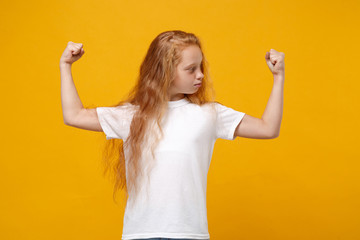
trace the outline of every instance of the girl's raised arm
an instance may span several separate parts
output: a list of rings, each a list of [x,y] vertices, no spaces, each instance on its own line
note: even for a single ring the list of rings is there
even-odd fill
[[[62,55],[60,59],[61,88],[61,99],[63,114],[63,119],[65,124],[71,126],[83,129],[95,131],[103,131],[99,122],[96,110],[95,108],[84,108],[78,94],[72,78],[71,69],[72,63],[78,60],[84,53],[81,43],[76,43],[69,41],[67,46]]]
[[[285,55],[283,52],[279,52],[273,49],[270,49],[270,52],[266,52],[265,58],[268,66],[274,77],[274,82],[272,91],[262,118],[260,119],[247,115],[246,114],[241,122],[237,127],[235,131],[235,136],[246,137],[246,138],[267,139],[277,138],[279,136],[283,110],[283,98],[285,74],[285,66],[284,59]]]

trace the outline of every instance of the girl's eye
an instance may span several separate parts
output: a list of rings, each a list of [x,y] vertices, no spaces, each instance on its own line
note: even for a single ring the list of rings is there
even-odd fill
[[[190,70],[192,73],[195,69],[196,68],[191,68]]]

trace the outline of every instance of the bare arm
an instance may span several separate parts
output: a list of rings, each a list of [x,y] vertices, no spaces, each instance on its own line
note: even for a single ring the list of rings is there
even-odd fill
[[[73,81],[71,71],[72,63],[74,62],[82,56],[84,52],[82,48],[82,44],[76,44],[72,42],[69,42],[67,47],[64,52],[60,60],[61,89],[61,100],[63,115],[63,119],[65,124],[71,126],[83,129],[97,131],[102,131],[95,108],[91,109],[84,108],[82,103],[77,92],[75,85]]]
[[[263,119],[261,119],[245,114],[245,115],[235,130],[234,137],[237,136],[246,138],[263,139],[271,139],[276,137],[269,127],[268,126]]]
[[[60,63],[61,86],[61,99],[63,115],[64,122],[65,124],[69,124],[83,107],[83,105],[80,99],[73,81],[72,76],[71,69],[72,65],[70,64],[64,63]]]
[[[278,137],[280,133],[280,128],[282,119],[283,107],[283,93],[285,76],[284,71],[284,53],[275,51],[276,50],[271,49],[270,54],[268,52],[265,57],[268,65],[270,69],[274,76],[274,83],[272,91],[265,110],[261,119],[257,118],[247,115],[244,116],[242,120],[237,127],[234,134],[236,136],[244,137],[249,138],[266,139],[270,139]]]
[[[279,76],[274,76],[274,83],[272,91],[262,118],[267,126],[267,127],[271,133],[272,136],[277,137],[279,136],[280,132],[280,128],[282,119],[283,107],[283,99],[284,79],[284,75],[277,75]]]

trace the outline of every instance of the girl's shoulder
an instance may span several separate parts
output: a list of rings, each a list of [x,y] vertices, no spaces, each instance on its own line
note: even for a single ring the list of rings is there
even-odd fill
[[[207,117],[216,115],[217,110],[216,103],[214,102],[205,102],[207,103],[197,104],[193,103],[189,104],[191,110],[189,111],[192,113],[197,115],[198,114],[203,115],[201,116]]]
[[[120,111],[120,109],[132,111],[130,110],[136,110],[140,107],[137,105],[135,105],[129,102],[125,102],[121,104],[113,107],[116,109],[119,109]]]
[[[211,110],[216,110],[217,106],[219,103],[215,102],[208,102],[204,103],[200,105],[198,105],[200,108],[208,110],[210,109]]]
[[[128,102],[124,102],[119,104],[106,107],[99,107],[101,111],[103,111],[113,115],[125,117],[131,117],[137,110],[138,108],[139,107]]]

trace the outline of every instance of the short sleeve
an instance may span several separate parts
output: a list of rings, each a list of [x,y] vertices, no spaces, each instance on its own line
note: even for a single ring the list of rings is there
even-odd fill
[[[97,107],[96,110],[98,116],[99,122],[106,136],[107,140],[115,138],[121,139],[125,139],[128,135],[133,113],[129,107],[130,106],[126,104],[121,106],[111,107]]]
[[[221,104],[217,103],[216,102],[215,108],[216,106],[216,139],[219,138],[230,140],[233,140],[237,137],[234,137],[235,130],[238,125],[241,121],[245,114],[244,112],[241,112],[225,106]]]

